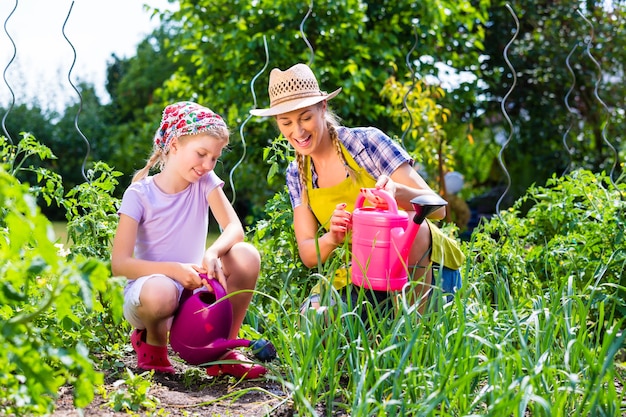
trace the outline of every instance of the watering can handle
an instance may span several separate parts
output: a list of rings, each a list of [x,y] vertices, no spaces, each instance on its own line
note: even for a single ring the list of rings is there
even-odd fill
[[[371,191],[375,195],[381,197],[386,201],[388,207],[388,211],[396,213],[398,212],[397,201],[392,197],[390,193],[384,190],[375,188],[365,188],[362,190],[367,190]],[[360,192],[355,202],[355,209],[362,207],[365,200],[365,196],[363,192]]]
[[[217,279],[208,279],[207,275],[204,273],[200,273],[199,275],[201,279],[207,282],[212,288],[216,298],[216,300],[218,300],[226,296],[227,295],[225,290],[222,286]]]

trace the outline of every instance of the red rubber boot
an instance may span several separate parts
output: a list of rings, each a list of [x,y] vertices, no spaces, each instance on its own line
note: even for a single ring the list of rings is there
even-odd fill
[[[158,372],[175,374],[175,370],[168,359],[168,353],[167,346],[156,346],[146,343],[146,329],[135,329],[131,335],[131,342],[133,347],[137,354],[137,368],[144,370],[154,370]]]

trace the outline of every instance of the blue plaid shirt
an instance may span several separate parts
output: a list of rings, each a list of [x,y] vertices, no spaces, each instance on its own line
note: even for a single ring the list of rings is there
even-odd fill
[[[401,164],[407,162],[413,166],[413,160],[401,146],[376,127],[365,127],[351,128],[340,126],[337,130],[339,140],[358,164],[362,167],[376,180],[381,175],[390,176]],[[293,208],[302,204],[300,179],[297,164],[294,159],[289,165],[286,171],[286,181],[291,202]],[[317,189],[317,175],[311,163],[313,187]]]

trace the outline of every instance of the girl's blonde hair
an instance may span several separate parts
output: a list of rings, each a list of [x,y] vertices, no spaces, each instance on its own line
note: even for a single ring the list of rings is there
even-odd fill
[[[340,122],[338,116],[327,107],[324,117],[331,141],[339,158],[342,162],[349,176],[354,183],[357,179],[357,173],[347,162],[343,153],[336,128],[340,126]],[[298,169],[301,188],[302,189],[301,194],[303,204],[308,204],[308,191],[306,183],[307,177],[311,175],[310,166],[308,171],[306,170],[305,163],[305,156],[296,151],[296,156],[295,156]],[[318,108],[322,106],[321,102],[318,107]]]
[[[156,167],[160,171],[163,169],[167,161],[169,152],[169,147],[165,150],[157,145],[155,143],[152,153],[148,159],[145,166],[134,174],[132,181],[133,183],[141,180],[148,176],[151,170]],[[212,137],[227,144],[229,143],[229,139],[230,133],[227,128],[219,125],[214,125],[209,128],[204,130],[203,133],[207,133]],[[179,141],[183,142],[193,135],[183,135],[178,138]]]

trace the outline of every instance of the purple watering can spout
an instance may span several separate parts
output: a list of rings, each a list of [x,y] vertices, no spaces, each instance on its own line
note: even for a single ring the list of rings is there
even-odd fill
[[[364,199],[363,193],[359,194],[355,203],[355,209],[353,214],[352,261],[352,282],[356,285],[382,291],[398,291],[408,282],[408,257],[410,250],[421,224],[428,215],[447,204],[446,200],[435,194],[431,194],[416,197],[410,201],[416,213],[411,224],[408,223],[408,216],[406,212],[398,211],[395,199],[387,191],[375,189],[368,189],[374,194],[384,199],[387,203],[388,210],[371,207],[362,207]]]
[[[182,296],[179,308],[174,318],[170,331],[170,343],[174,351],[178,353],[181,358],[192,365],[198,365],[217,360],[229,350],[238,347],[250,347],[258,359],[266,361],[276,358],[276,351],[271,342],[260,339],[255,341],[243,339],[228,339],[232,323],[232,306],[223,287],[216,279],[206,280],[214,291],[200,290],[190,295],[188,291]],[[202,274],[200,276],[206,279],[206,275]]]

